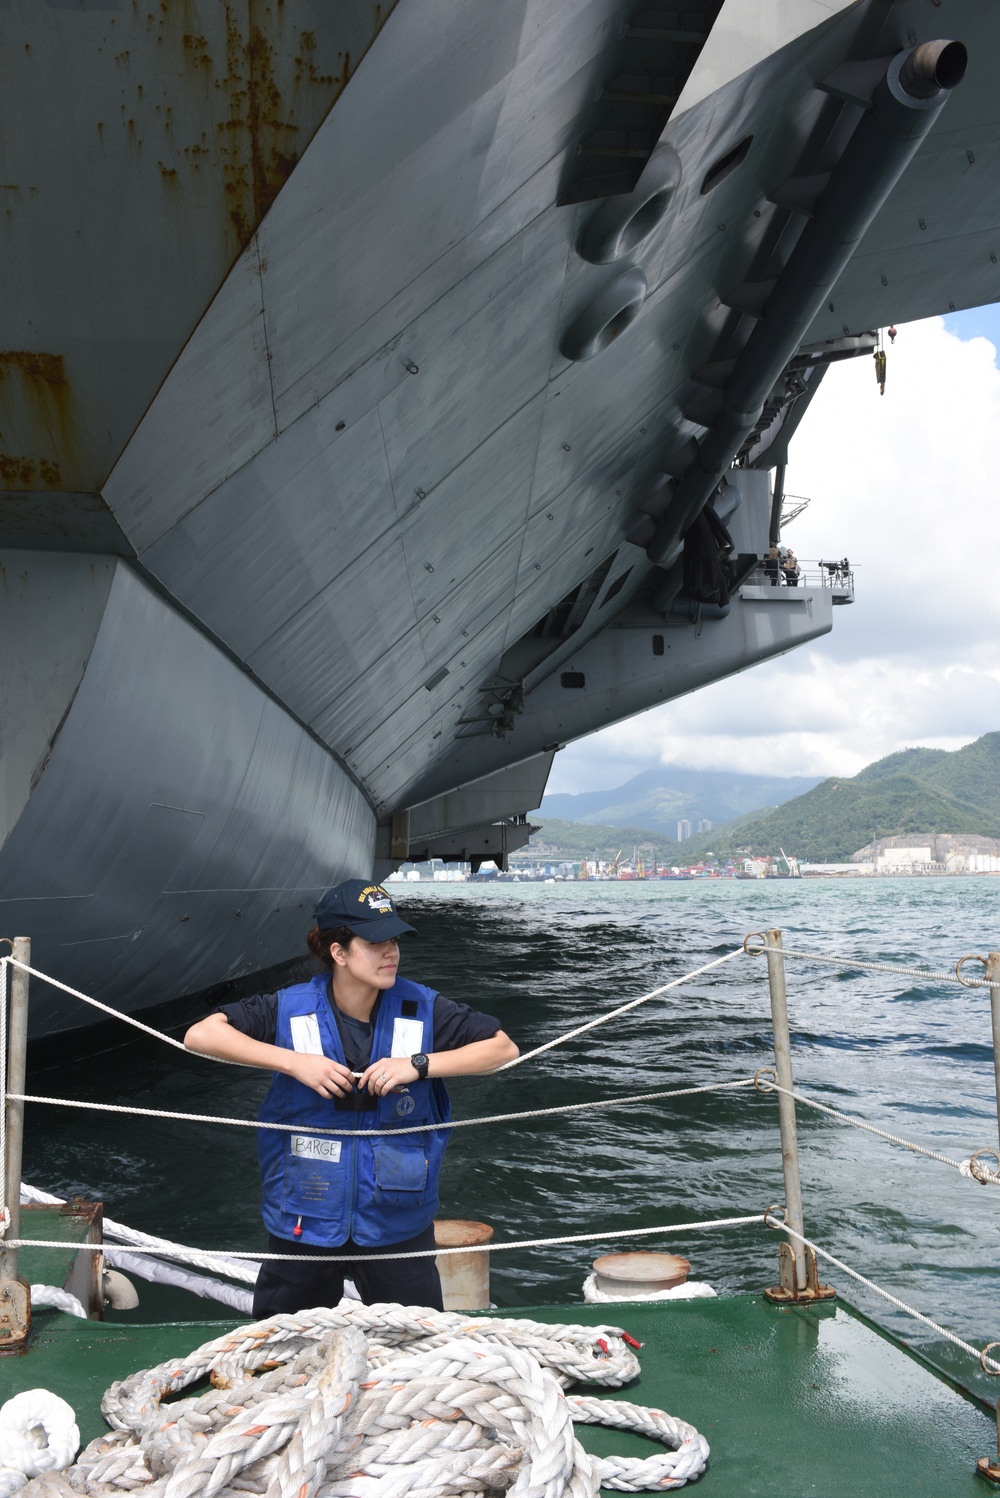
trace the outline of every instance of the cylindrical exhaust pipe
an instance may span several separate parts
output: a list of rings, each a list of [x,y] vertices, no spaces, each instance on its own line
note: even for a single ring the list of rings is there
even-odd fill
[[[967,53],[963,43],[938,40],[920,45],[893,58],[876,90],[872,108],[862,117],[773,291],[726,385],[723,410],[701,441],[695,459],[678,484],[673,501],[646,549],[649,561],[663,565],[676,555],[679,542],[704,506],[759,419],[766,399],[799,345],[871,223],[935,121],[939,111],[966,72]]]
[[[961,42],[939,40],[921,44],[902,57],[898,74],[898,83],[903,92],[917,100],[933,99],[943,90],[951,90],[963,80],[968,62],[967,50]]]

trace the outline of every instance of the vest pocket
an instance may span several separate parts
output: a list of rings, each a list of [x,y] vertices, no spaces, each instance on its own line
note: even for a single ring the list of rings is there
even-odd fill
[[[412,1137],[406,1142],[384,1138],[372,1140],[374,1159],[375,1199],[387,1202],[414,1203],[421,1201],[427,1186],[428,1164],[423,1145]]]
[[[348,1174],[348,1155],[346,1149],[341,1160],[341,1141],[315,1136],[295,1135],[286,1143],[282,1189],[282,1211],[328,1221],[338,1221],[344,1216]]]

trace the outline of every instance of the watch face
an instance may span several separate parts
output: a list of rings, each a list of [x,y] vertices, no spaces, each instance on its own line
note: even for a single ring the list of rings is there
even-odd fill
[[[423,1053],[418,1053],[411,1056],[411,1063],[417,1071],[421,1078],[425,1077],[429,1064],[427,1055]]]

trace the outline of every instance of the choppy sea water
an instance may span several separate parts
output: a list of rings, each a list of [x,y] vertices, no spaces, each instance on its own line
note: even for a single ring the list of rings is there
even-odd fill
[[[1000,879],[980,878],[414,886],[396,891],[421,935],[404,944],[404,974],[495,1015],[525,1051],[738,946],[748,931],[780,926],[786,946],[947,971],[964,953],[1000,949]],[[499,1241],[593,1231],[602,1235],[592,1244],[493,1254],[492,1297],[501,1306],[580,1301],[582,1281],[598,1253],[639,1246],[681,1252],[720,1292],[757,1290],[776,1279],[777,1235],[761,1226],[623,1241],[621,1230],[759,1212],[783,1198],[775,1098],[749,1092],[698,1096],[455,1131],[442,1183],[444,1215],[489,1221]],[[959,1160],[998,1142],[988,992],[935,982],[787,960],[795,1082],[821,1099]],[[815,1241],[978,1346],[1000,1336],[1000,1188],[978,1186],[946,1167],[800,1108],[799,1135],[806,1230]],[[506,1074],[450,1082],[455,1117],[469,1118],[746,1077],[772,1059],[765,960],[742,956]],[[207,1247],[263,1247],[253,1131],[82,1114],[38,1106],[29,1110],[24,1178],[55,1192],[98,1195],[109,1215],[143,1229]],[[267,1076],[224,1067],[140,1039],[77,1066],[49,1067],[30,1078],[36,1092],[253,1118]],[[970,1360],[861,1286],[828,1273],[850,1301],[968,1380]]]

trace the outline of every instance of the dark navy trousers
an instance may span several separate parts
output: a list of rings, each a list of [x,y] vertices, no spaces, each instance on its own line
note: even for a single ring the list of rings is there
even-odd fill
[[[256,1320],[278,1313],[293,1313],[319,1306],[335,1307],[343,1297],[345,1276],[353,1280],[364,1303],[387,1302],[443,1310],[441,1283],[433,1256],[408,1260],[326,1263],[314,1263],[316,1256],[330,1254],[349,1259],[352,1254],[365,1256],[434,1249],[434,1232],[432,1224],[421,1233],[403,1242],[366,1248],[349,1240],[337,1246],[323,1247],[268,1236],[268,1252],[296,1255],[293,1261],[263,1261],[254,1290],[253,1313]]]

